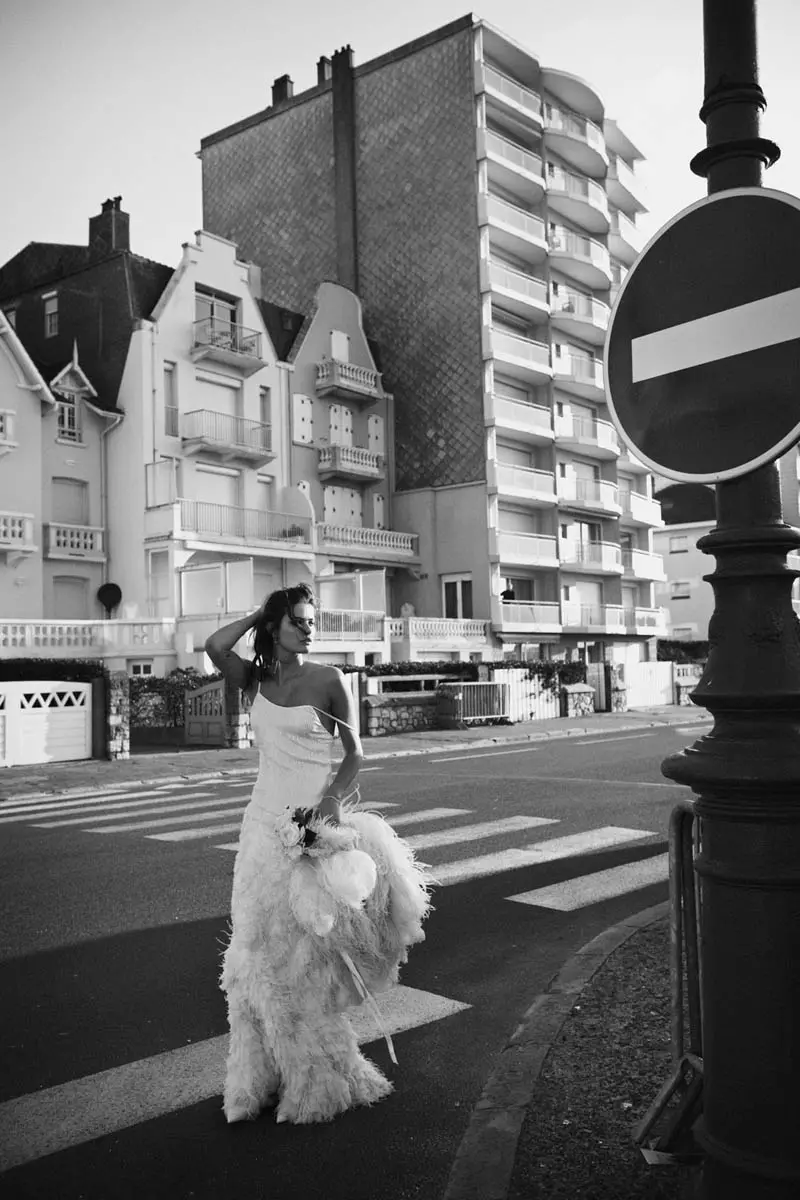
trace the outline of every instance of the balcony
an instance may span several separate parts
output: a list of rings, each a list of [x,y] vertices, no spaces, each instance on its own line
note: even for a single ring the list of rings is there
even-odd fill
[[[623,611],[623,619],[626,631],[655,637],[666,637],[668,623],[666,610],[662,608],[641,608],[637,607],[630,609],[626,607]]]
[[[551,319],[553,326],[596,346],[603,346],[610,316],[610,306],[587,294],[565,288],[560,284],[551,297]]]
[[[384,638],[384,627],[386,618],[384,613],[358,610],[333,610],[317,609],[315,623],[315,636],[317,642],[382,642]]]
[[[193,323],[193,338],[190,357],[194,362],[205,360],[219,363],[235,369],[246,377],[263,368],[265,364],[261,350],[261,333],[220,318],[210,317]]]
[[[0,457],[10,452],[18,447],[18,443],[14,438],[15,430],[16,413],[11,410],[0,410]]]
[[[389,530],[351,525],[337,525],[324,522],[316,524],[316,543],[318,551],[335,558],[369,562],[377,564],[402,562],[418,563],[418,535]]]
[[[272,426],[252,420],[210,410],[194,410],[183,415],[180,421],[180,430],[184,453],[188,455],[211,451],[217,454],[224,460],[245,460],[257,466],[270,462],[275,456],[272,446]]]
[[[321,481],[333,478],[368,482],[383,479],[385,475],[385,460],[382,456],[361,448],[342,445],[332,445],[319,447],[318,474]]]
[[[623,571],[622,552],[618,543],[602,542],[579,542],[563,539],[560,543],[561,566],[575,572],[586,572],[592,574],[608,574],[621,575]]]
[[[559,564],[557,542],[554,536],[533,533],[506,531],[490,528],[490,559],[507,565],[556,568]]]
[[[488,425],[494,425],[497,431],[513,435],[514,440],[521,441],[531,444],[551,444],[554,438],[551,409],[546,406],[515,400],[492,393],[485,396],[485,417]]]
[[[576,282],[592,290],[603,290],[609,287],[612,278],[611,265],[608,249],[601,243],[592,238],[574,232],[560,226],[551,226],[548,242],[551,265],[555,266]]]
[[[616,484],[600,479],[585,479],[570,476],[558,479],[558,500],[560,505],[569,508],[586,509],[618,516],[622,511]]]
[[[130,655],[173,655],[175,651],[175,621],[171,619],[155,620],[62,621],[54,620],[28,620],[0,621],[0,659],[50,657],[66,658],[107,657]]]
[[[617,208],[628,214],[634,214],[648,211],[643,199],[643,192],[640,182],[636,177],[633,171],[622,158],[610,154],[608,171],[606,182],[606,189],[609,201]]]
[[[180,500],[145,510],[145,540],[149,542],[171,538],[189,543],[192,549],[230,548],[238,552],[291,559],[308,559],[313,555],[311,517],[265,510],[259,510],[189,499]]]
[[[592,633],[624,633],[626,629],[622,607],[617,605],[584,605],[579,602],[563,602],[562,607],[562,621],[564,631]]]
[[[104,528],[58,523],[46,523],[45,528],[45,555],[48,559],[77,560],[101,563],[107,561],[104,543]]]
[[[541,117],[542,107],[539,95],[488,64],[483,63],[483,84],[486,95],[499,106],[516,117],[520,117],[534,129],[541,129]]]
[[[481,282],[482,290],[491,292],[493,300],[497,301],[506,309],[529,321],[543,320],[547,318],[549,308],[547,286],[543,280],[497,261],[492,261],[481,265]]]
[[[325,359],[316,366],[316,394],[321,397],[329,397],[340,398],[364,405],[372,404],[384,396],[380,373],[372,369],[333,359]]]
[[[603,177],[607,169],[608,161],[604,132],[598,125],[584,117],[548,103],[544,107],[544,133],[546,146],[557,153],[559,157],[584,174],[597,178]]]
[[[478,156],[487,158],[489,186],[501,189],[522,200],[525,204],[534,205],[541,201],[545,188],[541,158],[530,150],[492,130],[484,129],[478,131]]]
[[[500,606],[501,618],[499,631],[505,634],[524,634],[559,633],[562,627],[559,602],[542,602],[502,601]]]
[[[618,461],[618,470],[638,474],[649,474],[649,469],[624,443],[620,443],[621,447],[621,455]]]
[[[612,276],[609,293],[609,298],[612,305],[616,302],[617,297],[626,277],[628,272],[627,268],[618,263],[614,262],[611,266],[611,274]]]
[[[644,246],[645,239],[642,233],[628,216],[623,212],[616,210],[610,212],[610,225],[608,242],[610,253],[629,267],[631,266]]]
[[[390,635],[392,642],[424,643],[418,648],[428,651],[437,649],[448,650],[460,648],[469,648],[476,649],[487,644],[490,636],[489,624],[486,620],[434,617],[414,617],[410,618],[391,618],[390,623]]]
[[[34,553],[38,550],[34,535],[34,525],[35,519],[33,514],[10,511],[0,511],[0,553],[6,553],[8,565],[23,556]]]
[[[491,244],[507,254],[532,265],[543,262],[547,255],[547,239],[544,223],[542,219],[496,196],[481,194],[479,198],[479,223],[489,225]]]
[[[548,163],[547,176],[548,210],[558,214],[592,233],[605,234],[609,228],[609,211],[607,197],[601,185],[585,176],[572,174]]]
[[[565,447],[602,460],[615,460],[620,452],[620,445],[615,427],[607,421],[569,416],[555,416],[555,436],[557,445]]]
[[[541,84],[543,91],[567,112],[584,115],[597,123],[603,121],[604,111],[602,99],[593,87],[581,78],[559,69],[551,68],[541,68]]]
[[[633,548],[626,548],[621,551],[625,578],[656,582],[663,582],[667,579],[662,556]]]
[[[549,382],[553,374],[550,364],[550,346],[492,324],[488,330],[484,329],[484,357],[491,357],[502,364],[506,372],[513,378],[517,378],[529,383],[539,385]]]
[[[605,402],[605,396],[603,365],[602,360],[567,352],[554,356],[554,382],[563,390],[579,397]]]
[[[662,527],[665,523],[662,515],[660,502],[641,493],[625,490],[620,490],[621,518],[623,523],[651,527]]]
[[[513,500],[520,504],[536,507],[552,507],[557,503],[554,473],[495,461],[489,461],[488,466],[488,490],[504,499]]]

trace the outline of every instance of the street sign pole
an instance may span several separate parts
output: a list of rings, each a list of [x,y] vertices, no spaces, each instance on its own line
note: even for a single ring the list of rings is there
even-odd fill
[[[694,789],[701,834],[697,869],[701,890],[701,914],[704,1111],[697,1137],[704,1151],[702,1193],[706,1200],[794,1200],[800,1195],[800,625],[791,605],[791,588],[797,573],[787,567],[786,554],[800,546],[800,533],[783,522],[777,467],[773,464],[716,487],[717,525],[698,545],[716,558],[716,570],[707,577],[715,593],[707,667],[692,698],[714,716],[714,731],[662,764],[664,774]],[[755,0],[704,0],[705,98],[700,115],[707,128],[707,147],[691,161],[694,172],[706,176],[709,192],[761,185],[762,169],[778,158],[778,148],[758,135],[765,100],[757,81]],[[759,405],[770,403],[770,378],[753,398],[753,421],[758,422]]]

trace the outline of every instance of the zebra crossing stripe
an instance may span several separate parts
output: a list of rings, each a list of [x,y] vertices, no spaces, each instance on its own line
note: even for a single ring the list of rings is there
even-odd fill
[[[475,841],[549,824],[558,823],[556,819],[538,817],[515,816],[507,818],[439,830],[412,836],[405,839],[413,849],[428,849],[470,841]]]
[[[106,834],[110,833],[131,832],[147,829],[165,828],[172,825],[185,825],[194,822],[212,821],[220,817],[230,816],[237,810],[243,813],[247,805],[247,800],[238,799],[215,803],[227,811],[212,811],[208,813],[194,812],[184,815],[110,825],[104,828],[99,828],[93,823],[86,827],[86,832]],[[397,806],[391,802],[380,802],[370,807],[385,809]],[[48,825],[38,827],[53,827]],[[180,807],[191,807],[187,805]]]
[[[214,837],[239,830],[242,821],[208,829],[177,830],[164,833],[147,835],[150,840],[156,840],[174,842]],[[390,818],[390,823],[393,827],[443,819],[454,816],[467,815],[471,810],[451,808],[435,808],[430,810],[423,810],[419,812]]]
[[[164,789],[153,789],[142,791],[130,796],[122,796],[74,799],[67,801],[50,801],[28,806],[0,806],[0,823],[9,823],[15,821],[30,820],[38,816],[43,816],[98,811],[104,806],[111,808],[134,804],[147,801],[153,801],[157,797],[162,797],[166,801],[181,798],[169,795]],[[210,795],[210,792],[203,792],[202,795]]]
[[[522,848],[510,848],[497,852],[439,865],[433,865],[431,871],[436,883],[442,887],[511,870],[600,850],[657,835],[652,832],[608,826],[532,844]]]
[[[180,803],[167,803],[154,806],[152,801],[146,801],[135,804],[127,804],[111,812],[99,812],[93,809],[85,811],[79,816],[73,815],[55,820],[49,819],[52,814],[46,814],[48,821],[37,820],[30,823],[36,828],[55,828],[75,826],[87,826],[97,822],[110,822],[149,815],[177,813],[192,809],[201,809],[216,806],[228,807],[232,805],[244,807],[246,803],[242,798],[226,797],[213,797],[213,792],[197,792],[197,799]]]
[[[642,860],[574,878],[552,885],[507,897],[509,901],[564,912],[569,912],[667,880],[669,876],[669,855],[665,853]]]

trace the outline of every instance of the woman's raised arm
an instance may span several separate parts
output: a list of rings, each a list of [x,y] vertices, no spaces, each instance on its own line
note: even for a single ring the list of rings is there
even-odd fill
[[[227,679],[242,690],[246,690],[252,679],[252,665],[234,652],[233,647],[255,625],[261,614],[261,608],[252,614],[219,629],[205,641],[205,650],[211,660]]]

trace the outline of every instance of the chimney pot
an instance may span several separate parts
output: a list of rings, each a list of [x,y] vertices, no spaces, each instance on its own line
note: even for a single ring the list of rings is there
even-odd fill
[[[330,58],[323,56],[318,60],[317,67],[317,77],[318,85],[330,79],[332,71]]]
[[[276,78],[272,86],[272,100],[273,106],[281,103],[289,99],[293,96],[293,82],[288,74],[283,75],[283,76]]]

